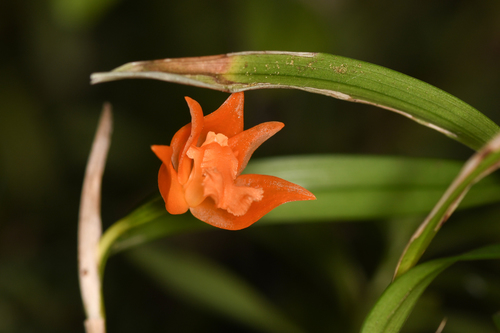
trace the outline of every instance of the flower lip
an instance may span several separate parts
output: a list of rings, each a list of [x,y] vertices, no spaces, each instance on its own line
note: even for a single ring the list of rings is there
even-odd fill
[[[235,230],[244,228],[252,224],[277,206],[287,202],[301,200],[315,200],[314,195],[301,187],[276,177],[260,175],[240,175],[255,150],[264,142],[284,127],[281,122],[267,122],[243,131],[243,92],[232,94],[221,107],[211,114],[204,116],[200,104],[186,96],[192,119],[191,123],[183,127],[174,135],[170,146],[152,146],[153,151],[163,163],[160,169],[158,179],[160,192],[165,202],[167,211],[173,214],[181,214],[189,209],[194,216],[205,222],[221,228]]]

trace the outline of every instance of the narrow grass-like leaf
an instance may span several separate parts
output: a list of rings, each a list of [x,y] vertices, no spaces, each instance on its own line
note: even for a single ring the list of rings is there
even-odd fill
[[[299,333],[304,332],[290,321],[263,296],[256,290],[237,276],[219,265],[204,258],[172,249],[162,249],[150,247],[142,247],[127,254],[132,262],[153,278],[164,289],[208,311],[214,312],[256,329],[260,332],[279,333]]]
[[[473,185],[500,167],[500,135],[498,135],[469,159],[453,182],[430,213],[411,238],[405,250],[402,255],[395,273],[395,279],[399,276],[415,265],[425,251],[436,234],[453,212]]]
[[[319,155],[270,158],[259,161],[257,159],[247,166],[245,173],[267,174],[279,177],[300,185],[311,191],[317,196],[317,201],[297,202],[283,205],[270,212],[262,219],[261,224],[297,221],[357,220],[361,219],[388,218],[417,214],[424,214],[432,208],[452,181],[461,168],[461,162],[447,160],[373,156]],[[464,204],[464,207],[498,201],[498,181],[494,178],[483,181]]]
[[[399,331],[421,295],[432,281],[445,269],[457,261],[473,260],[496,259],[500,258],[500,244],[496,244],[475,250],[462,255],[427,262],[414,267],[403,274],[388,287],[372,309],[366,318],[362,328],[361,333],[394,333]]]
[[[488,142],[500,129],[497,125],[477,110],[455,97],[433,86],[398,72],[383,67],[353,59],[321,53],[274,52],[245,52],[214,56],[157,60],[128,63],[110,72],[102,73],[94,73],[91,77],[93,83],[132,78],[144,78],[155,79],[231,92],[269,88],[293,88],[321,94],[348,101],[372,104],[401,114],[417,122],[434,129],[474,149],[478,149]]]
[[[245,172],[274,175],[310,189],[319,199],[302,206],[300,202],[288,203],[277,208],[253,226],[261,226],[277,223],[346,220],[384,218],[416,214],[425,214],[431,209],[461,168],[461,163],[447,160],[404,158],[394,157],[321,155],[272,158],[252,161],[246,168]],[[212,228],[206,224],[192,217],[190,213],[175,216],[167,213],[162,199],[157,197],[114,224],[104,234],[99,245],[100,270],[102,274],[107,259],[110,254],[162,237],[182,232]],[[462,207],[475,206],[500,200],[500,182],[492,177],[483,181],[472,189],[473,194],[464,201]]]

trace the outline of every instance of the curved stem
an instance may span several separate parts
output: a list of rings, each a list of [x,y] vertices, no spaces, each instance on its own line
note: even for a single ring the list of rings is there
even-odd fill
[[[101,205],[101,186],[105,163],[110,144],[110,139],[112,128],[112,116],[110,104],[105,104],[102,113],[94,140],[86,169],[83,185],[80,206],[78,236],[78,249],[79,279],[81,292],[83,303],[87,318],[85,322],[86,333],[105,333],[104,307],[102,301],[100,280],[97,261],[97,250],[102,231],[102,227],[100,211]]]

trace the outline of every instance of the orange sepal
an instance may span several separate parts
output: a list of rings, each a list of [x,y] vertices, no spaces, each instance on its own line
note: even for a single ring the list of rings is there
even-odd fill
[[[244,96],[243,92],[231,94],[227,100],[215,111],[204,117],[204,128],[200,138],[204,141],[207,134],[210,131],[223,134],[229,138],[243,131],[244,123],[244,110]]]
[[[171,214],[184,214],[189,208],[184,198],[184,192],[182,186],[178,180],[177,173],[174,169],[171,162],[172,148],[168,146],[155,145],[150,148],[157,156],[163,162],[158,173],[158,182],[159,190],[164,201],[167,211]]]
[[[199,131],[197,138],[198,142],[188,141],[192,135],[192,123],[187,124],[177,131],[173,137],[170,145],[173,149],[173,157],[172,161],[174,168],[178,169],[179,161],[187,145],[201,143],[205,140],[206,136],[209,131],[226,135],[229,138],[243,131],[243,119],[244,93],[233,93],[216,111],[204,117],[201,107],[197,102],[188,97],[185,98],[190,109],[192,120],[198,124],[202,124],[202,129],[196,127],[195,131]]]
[[[201,107],[199,103],[189,97],[185,97],[185,98],[190,110],[192,120],[191,125],[191,131],[190,135],[180,153],[177,171],[180,184],[185,184],[187,181],[192,168],[192,160],[188,158],[186,154],[191,146],[196,146],[201,133],[204,127],[204,121],[203,112]]]
[[[284,127],[284,124],[280,122],[266,122],[255,126],[236,135],[228,140],[229,147],[235,152],[238,163],[237,176],[241,173],[246,166],[254,151],[264,142],[275,134]]]
[[[182,151],[183,151],[187,141],[190,136],[191,132],[191,122],[177,131],[173,137],[171,141],[170,148],[171,146],[173,151],[172,158],[172,163],[175,169],[178,169],[179,159]]]
[[[252,203],[247,213],[241,216],[236,216],[230,213],[225,210],[216,208],[213,200],[208,198],[202,202],[199,206],[190,208],[192,214],[197,218],[207,223],[220,228],[231,230],[237,230],[245,228],[256,222],[271,210],[284,203],[293,201],[310,200],[315,200],[316,198],[312,193],[300,186],[276,177],[263,175],[248,174],[239,176],[234,183],[238,186],[247,186],[263,189],[263,199]]]

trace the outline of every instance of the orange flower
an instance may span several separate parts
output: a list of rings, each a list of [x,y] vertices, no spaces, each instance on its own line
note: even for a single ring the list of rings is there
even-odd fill
[[[193,122],[184,126],[174,135],[170,146],[158,145],[151,146],[153,151],[163,163],[160,168],[158,178],[160,192],[165,202],[167,211],[172,214],[183,214],[189,209],[195,217],[211,225],[225,229],[236,230],[248,227],[277,206],[287,202],[301,200],[314,200],[315,196],[304,188],[276,177],[250,174],[240,175],[255,150],[265,141],[283,128],[284,124],[279,122],[265,122],[243,132],[243,107],[244,97],[243,93],[236,93],[231,95],[219,109],[204,117],[200,104],[186,96]]]

